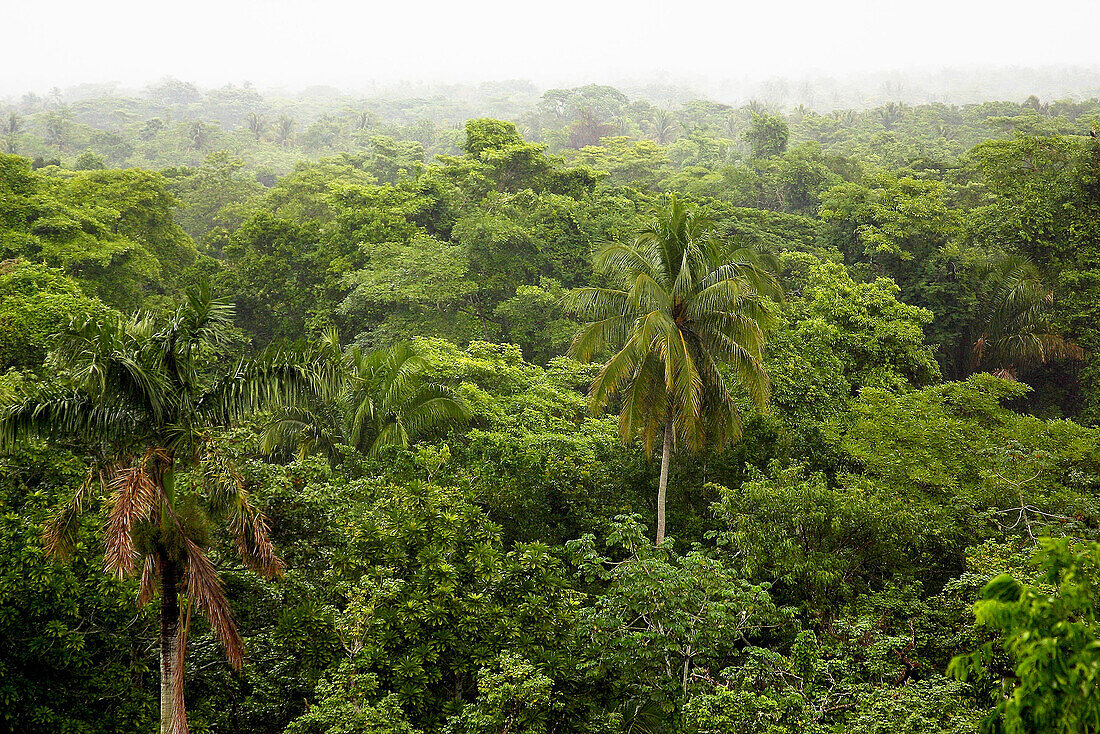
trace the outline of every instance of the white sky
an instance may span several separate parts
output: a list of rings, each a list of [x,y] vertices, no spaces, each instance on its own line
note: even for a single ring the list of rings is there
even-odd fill
[[[0,0],[0,92],[14,93],[85,82],[116,81],[131,87],[169,75],[207,87],[248,80],[262,87],[331,84],[352,90],[397,80],[456,82],[525,78],[548,83],[641,79],[657,73],[712,80],[981,65],[1042,66],[1060,64],[1100,67],[1100,45],[1094,40],[1100,17],[1100,0],[750,0],[675,0],[542,0],[528,2],[493,0],[315,0],[311,2],[279,0]]]

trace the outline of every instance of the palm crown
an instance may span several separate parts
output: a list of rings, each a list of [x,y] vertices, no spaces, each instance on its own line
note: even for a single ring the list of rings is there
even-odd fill
[[[730,250],[715,234],[715,222],[698,215],[672,196],[668,210],[639,232],[633,243],[607,243],[595,256],[595,271],[606,276],[609,285],[577,289],[569,295],[569,304],[587,323],[576,335],[569,353],[586,362],[607,349],[611,354],[594,379],[589,393],[592,412],[604,411],[614,395],[621,395],[620,434],[628,442],[640,435],[649,453],[659,435],[663,436],[662,480],[658,505],[658,539],[663,538],[663,496],[670,450],[679,445],[695,451],[740,437],[740,420],[726,371],[761,408],[766,402],[769,384],[761,362],[765,331],[772,319],[768,299],[781,295],[769,259],[747,249]]]
[[[212,522],[221,521],[230,529],[244,563],[269,577],[281,573],[282,565],[268,536],[267,518],[249,502],[246,482],[215,446],[212,429],[248,414],[280,396],[291,395],[304,374],[297,354],[275,350],[211,379],[208,370],[230,339],[233,309],[203,288],[189,292],[184,303],[166,317],[149,313],[73,324],[60,338],[51,359],[61,379],[28,395],[8,396],[0,407],[0,451],[32,436],[71,441],[90,450],[96,459],[87,481],[46,530],[47,551],[65,556],[73,547],[75,520],[100,486],[108,490],[104,567],[117,576],[141,571],[139,602],[144,604],[159,592],[161,600],[162,731],[187,731],[183,694],[184,655],[191,611],[194,607],[210,621],[234,667],[240,667],[244,650],[217,572],[206,553]]]
[[[1026,257],[1006,256],[990,264],[984,274],[986,291],[979,324],[980,334],[973,347],[973,368],[989,367],[996,375],[1014,379],[1018,371],[1024,371],[1052,360],[1085,358],[1085,352],[1076,344],[1057,334],[1052,324],[1054,305],[1053,288],[1048,285],[1038,267]]]

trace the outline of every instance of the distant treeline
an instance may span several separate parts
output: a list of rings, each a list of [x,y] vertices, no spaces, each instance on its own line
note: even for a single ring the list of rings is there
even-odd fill
[[[314,86],[295,94],[263,93],[247,83],[209,90],[168,78],[137,92],[121,92],[114,84],[90,84],[0,101],[0,144],[10,153],[74,168],[195,166],[214,150],[231,150],[266,185],[301,161],[343,152],[363,154],[399,141],[423,163],[436,154],[458,154],[466,119],[486,116],[515,122],[526,139],[545,144],[553,152],[582,149],[610,138],[657,144],[674,168],[733,163],[750,152],[743,136],[755,114],[780,114],[790,127],[790,143],[816,142],[826,154],[855,156],[893,167],[917,156],[941,158],[960,155],[982,140],[1016,134],[1086,134],[1100,111],[1100,83],[1093,72],[1068,70],[1064,76],[1035,74],[1032,85],[1008,86],[993,78],[991,87],[1005,90],[1005,102],[973,101],[985,77],[947,74],[925,86],[896,77],[865,81],[858,94],[832,80],[768,82],[738,105],[715,102],[689,88],[656,84],[625,90],[597,84],[545,91],[526,81],[504,81],[471,86],[407,87],[367,96],[346,94],[332,87]],[[959,92],[932,93],[925,89],[942,88]]]

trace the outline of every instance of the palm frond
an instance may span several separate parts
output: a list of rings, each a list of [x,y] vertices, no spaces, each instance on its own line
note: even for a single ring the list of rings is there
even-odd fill
[[[644,274],[656,279],[660,277],[652,258],[648,256],[646,252],[636,244],[629,245],[615,242],[604,244],[597,252],[594,259],[594,272],[618,275],[622,273]]]
[[[584,362],[590,361],[598,352],[610,345],[622,343],[629,335],[630,326],[635,318],[625,315],[616,315],[605,319],[592,322],[583,326],[574,337],[568,351],[569,356]]]
[[[597,287],[583,287],[567,292],[563,298],[563,308],[583,319],[590,320],[619,316],[624,316],[630,314],[632,309],[630,291],[626,289],[616,289]]]
[[[663,374],[663,367],[660,359],[652,352],[646,352],[639,363],[633,379],[624,393],[619,422],[620,437],[625,444],[633,441],[640,433],[646,454],[652,453],[654,445],[666,422],[670,406]]]
[[[78,518],[83,514],[88,499],[96,486],[105,491],[104,469],[94,466],[89,469],[84,481],[78,487],[69,501],[53,512],[43,528],[43,542],[46,555],[52,558],[66,560],[70,557],[75,547]]]
[[[392,446],[401,447],[407,447],[410,442],[410,438],[400,417],[395,415],[391,420],[386,421],[377,432],[373,440],[364,452],[369,456],[377,456],[383,448]]]
[[[611,397],[619,390],[623,383],[633,378],[639,359],[645,352],[639,343],[639,339],[633,337],[600,368],[590,387],[589,394],[589,403],[592,414],[599,415],[608,403]]]
[[[247,493],[243,489],[239,492],[236,506],[230,517],[230,527],[236,538],[238,550],[246,566],[267,578],[278,578],[282,576],[286,566],[278,554],[270,536],[270,530],[267,518],[262,512],[250,504]]]
[[[0,451],[9,451],[16,445],[32,438],[54,439],[80,439],[92,443],[105,450],[109,446],[116,448],[130,444],[143,427],[141,414],[132,412],[127,404],[113,401],[95,401],[82,392],[63,386],[49,385],[39,389],[32,395],[13,396],[0,404]]]
[[[771,303],[782,299],[776,258],[747,248],[731,249],[716,234],[715,222],[670,195],[667,208],[637,233],[633,243],[602,246],[596,257],[597,266],[617,287],[610,288],[588,287],[572,291],[564,304],[586,322],[574,337],[568,354],[586,361],[605,349],[612,350],[589,389],[589,406],[595,414],[605,409],[614,394],[621,393],[620,433],[626,441],[640,435],[649,452],[670,420],[674,444],[696,449],[739,435],[739,419],[718,364],[728,364],[758,407],[766,403],[769,385],[762,367],[764,336],[777,320]]]
[[[185,585],[188,598],[208,621],[220,641],[231,666],[239,670],[243,663],[243,644],[236,627],[219,575],[209,558],[201,548],[190,538],[183,537],[186,558],[185,567]]]
[[[135,572],[138,554],[133,542],[132,532],[137,522],[151,517],[155,508],[163,498],[162,492],[158,478],[164,458],[159,452],[149,451],[135,465],[118,470],[111,482],[110,508],[106,534],[104,560],[105,570],[119,577]]]
[[[246,479],[227,458],[215,451],[208,451],[200,458],[200,470],[203,483],[208,489],[211,510],[228,520],[229,528],[235,539],[240,556],[247,567],[269,578],[280,577],[285,567],[270,538],[270,530],[266,516],[251,504]]]
[[[319,365],[316,354],[303,343],[273,345],[254,358],[240,361],[234,370],[214,381],[196,400],[194,410],[198,414],[218,423],[232,423],[273,405],[292,405],[317,394],[317,374],[328,370]]]
[[[466,405],[455,397],[453,392],[439,386],[428,386],[423,389],[405,410],[404,424],[409,437],[414,440],[431,430],[449,423],[467,420],[470,414]]]

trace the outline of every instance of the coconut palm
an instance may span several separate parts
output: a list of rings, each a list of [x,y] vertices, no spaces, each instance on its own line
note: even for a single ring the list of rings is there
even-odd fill
[[[780,295],[772,262],[748,249],[730,251],[715,234],[715,222],[697,215],[672,196],[669,207],[628,244],[611,243],[599,249],[594,268],[610,280],[610,286],[581,288],[570,293],[569,304],[587,323],[575,337],[569,353],[586,362],[609,348],[614,352],[599,371],[589,390],[590,409],[599,414],[615,394],[621,394],[620,434],[625,443],[641,435],[647,453],[651,453],[659,435],[662,442],[660,476],[657,503],[657,543],[665,536],[665,501],[671,452],[681,447],[696,451],[706,446],[717,446],[740,437],[740,419],[727,374],[762,408],[770,387],[761,362],[765,330],[771,322],[769,299]]]
[[[1012,255],[1001,258],[990,264],[985,273],[983,308],[980,324],[981,331],[973,346],[973,366],[975,370],[985,368],[1000,376],[1015,380],[1018,373],[1053,360],[1084,358],[1084,351],[1079,346],[1057,334],[1051,323],[1054,306],[1053,291],[1036,265],[1026,257]]]
[[[341,447],[351,447],[368,456],[376,456],[386,446],[407,447],[421,435],[448,422],[465,420],[469,415],[467,408],[449,389],[426,379],[427,362],[412,344],[405,343],[365,353],[356,348],[344,352],[335,332],[329,332],[320,342],[315,363],[326,367],[315,371],[310,390],[301,393],[296,400],[277,409],[262,438],[263,451],[272,453],[281,448],[293,448],[300,457],[320,452],[334,465],[339,462]]]
[[[160,697],[161,733],[184,734],[187,730],[184,690],[185,655],[192,611],[206,617],[234,668],[242,664],[243,648],[219,575],[207,553],[212,527],[219,522],[227,527],[245,564],[266,577],[278,576],[283,566],[270,540],[266,518],[250,501],[246,482],[214,444],[215,429],[291,393],[299,379],[298,355],[274,352],[213,379],[208,372],[229,342],[232,308],[202,288],[189,292],[184,303],[168,315],[139,313],[134,316],[76,323],[60,336],[50,360],[60,376],[57,383],[28,395],[8,395],[0,406],[0,452],[30,437],[74,441],[96,457],[87,481],[45,530],[47,552],[64,558],[73,549],[77,516],[90,506],[97,492],[106,494],[105,569],[119,576],[140,573],[139,605],[160,597]]]

